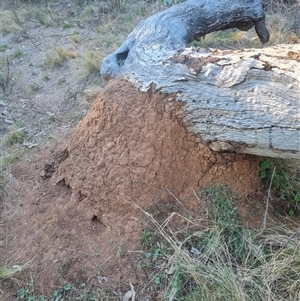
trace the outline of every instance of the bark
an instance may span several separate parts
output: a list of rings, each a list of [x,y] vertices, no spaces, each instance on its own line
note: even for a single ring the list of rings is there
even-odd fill
[[[140,42],[147,37],[147,33],[143,36],[139,25],[133,33],[140,32],[139,40],[131,40],[130,36],[119,49],[103,62],[102,70],[109,70],[108,76],[125,79],[135,84],[136,87],[145,92],[154,87],[161,92],[170,95],[169,101],[165,103],[165,108],[177,116],[186,129],[197,136],[212,149],[216,151],[230,151],[264,156],[300,159],[300,45],[282,45],[261,49],[251,49],[223,51],[210,49],[182,48],[188,39],[183,40],[182,44],[168,43],[161,45],[159,40],[146,45]],[[115,72],[115,68],[109,69],[105,64],[120,54],[120,50],[129,49],[126,57]],[[261,10],[262,15],[256,15],[254,23],[263,20],[264,16]],[[252,4],[256,1],[236,1],[236,3]],[[211,1],[198,1],[203,4],[202,9]],[[128,45],[128,41],[132,42],[131,49]],[[227,2],[222,0],[216,4]]]
[[[139,63],[147,58],[154,61],[169,52],[186,46],[190,42],[204,36],[211,32],[231,28],[237,28],[246,31],[255,26],[256,31],[262,43],[269,41],[269,33],[265,26],[265,15],[260,0],[217,0],[213,1],[201,0],[189,0],[160,12],[147,19],[139,24],[116,51],[104,59],[101,69],[101,74],[107,78],[114,77],[120,77],[125,70],[127,66],[134,66],[138,67]]]

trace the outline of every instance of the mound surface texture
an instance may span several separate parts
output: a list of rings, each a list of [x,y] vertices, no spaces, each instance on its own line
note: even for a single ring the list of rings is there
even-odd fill
[[[45,289],[61,282],[61,278],[66,279],[82,277],[82,266],[91,274],[96,275],[100,271],[109,279],[137,282],[141,274],[135,274],[130,251],[137,248],[137,243],[147,220],[135,204],[155,214],[168,208],[169,212],[175,210],[184,215],[187,211],[196,218],[201,216],[202,202],[194,196],[193,191],[204,187],[222,183],[232,187],[234,191],[244,194],[249,194],[260,189],[259,172],[259,158],[247,155],[227,154],[216,154],[202,144],[200,139],[187,132],[177,117],[184,109],[183,105],[175,101],[175,97],[171,95],[163,95],[151,88],[147,93],[142,93],[126,81],[112,80],[102,91],[86,116],[71,137],[62,143],[52,142],[42,151],[38,150],[30,155],[28,160],[17,165],[14,171],[18,184],[17,192],[6,202],[5,217],[10,235],[2,243],[3,257],[19,264],[31,260],[36,272],[35,278]],[[45,163],[51,163],[54,171],[52,176],[49,167],[45,172]],[[176,201],[172,195],[176,196],[181,202]]]

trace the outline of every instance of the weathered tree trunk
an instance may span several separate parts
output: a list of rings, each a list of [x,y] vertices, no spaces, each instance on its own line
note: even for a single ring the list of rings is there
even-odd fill
[[[282,45],[261,49],[251,49],[231,51],[208,50],[191,48],[184,49],[186,42],[199,34],[192,34],[186,29],[185,34],[180,34],[181,40],[176,44],[172,38],[171,30],[165,35],[166,43],[162,43],[159,33],[156,41],[154,26],[150,18],[138,26],[118,50],[104,60],[101,72],[109,77],[126,79],[134,83],[141,91],[147,91],[153,84],[160,92],[170,94],[169,102],[165,104],[166,109],[177,115],[186,129],[198,136],[212,149],[216,151],[232,151],[272,157],[291,158],[300,158],[300,45]],[[217,29],[228,27],[242,20],[260,24],[264,19],[264,14],[257,1],[234,1],[234,6],[230,1],[222,0],[215,3],[219,10],[226,3],[229,7],[225,14],[229,23],[219,23],[222,18],[216,11],[210,13],[209,18],[205,17],[205,24],[214,24]],[[201,3],[198,8],[202,13],[212,1],[199,1],[187,1],[191,5],[196,2]],[[167,10],[154,16],[155,20],[163,20],[171,22],[166,16]],[[159,22],[158,33],[163,32],[168,24]],[[188,17],[191,10],[186,11],[182,26],[188,26],[189,22],[184,22]],[[236,11],[237,3],[245,5],[248,9]],[[230,18],[230,9],[234,16],[242,15],[241,19]],[[181,25],[175,22],[175,31],[180,31]],[[120,60],[116,67],[113,62],[116,58]],[[178,100],[182,105],[178,110]],[[117,56],[126,53],[126,57]],[[171,9],[172,15],[177,11]],[[149,31],[145,30],[149,24]],[[148,45],[145,41],[150,41]]]
[[[140,23],[115,52],[105,58],[102,64],[101,73],[108,78],[113,77],[115,78],[130,71],[134,72],[131,66],[137,66],[144,63],[144,60],[153,60],[155,61],[168,52],[184,47],[190,42],[214,31],[232,28],[238,28],[245,31],[255,26],[256,31],[262,43],[269,41],[269,34],[265,26],[265,15],[260,0],[218,0],[214,1],[200,0],[187,0],[187,1],[160,12]]]

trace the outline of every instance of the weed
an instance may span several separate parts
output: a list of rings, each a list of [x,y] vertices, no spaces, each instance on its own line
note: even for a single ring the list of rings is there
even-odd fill
[[[20,145],[24,140],[26,136],[24,129],[20,127],[19,123],[14,123],[11,128],[9,132],[5,134],[1,140],[0,149],[1,147],[0,166],[0,189],[4,188],[4,184],[5,184],[9,168],[23,155],[24,149]],[[1,275],[1,270],[0,273]]]
[[[22,151],[20,150],[16,150],[10,149],[8,154],[5,154],[3,150],[4,148],[2,145],[2,152],[0,158],[0,189],[3,189],[4,187],[7,171],[10,167],[12,165],[22,156]],[[0,273],[1,275],[1,271]],[[0,278],[1,280],[1,276]]]
[[[53,68],[63,66],[64,62],[69,58],[76,58],[77,54],[75,51],[67,50],[66,48],[60,47],[54,47],[54,52],[53,50],[51,54],[48,54],[47,61],[47,65]]]
[[[10,266],[12,267],[6,266],[0,267],[0,281],[5,279],[9,279],[13,277],[17,274],[22,272],[24,270],[30,267],[30,262],[29,262],[23,265],[16,265]]]
[[[114,9],[118,12],[119,12],[125,7],[127,0],[112,0],[112,2]]]
[[[291,32],[289,33],[287,38],[289,43],[295,44],[300,43],[300,39],[299,38],[294,32]]]
[[[26,88],[28,92],[33,93],[39,92],[38,91],[42,88],[35,82],[31,82]]]
[[[42,79],[46,82],[48,82],[50,79],[48,75],[44,75]]]
[[[80,57],[75,61],[77,69],[77,76],[80,78],[85,78],[92,74],[98,74],[99,72],[100,67],[105,54],[95,51],[88,51]]]
[[[80,16],[80,19],[83,21],[88,21],[95,20],[96,16],[97,18],[97,13],[99,8],[97,6],[93,5],[88,5],[86,6],[85,6]]]
[[[184,0],[160,0],[161,3],[165,6],[170,6],[186,1]]]
[[[73,43],[78,44],[80,40],[80,38],[79,34],[73,34],[70,38]]]
[[[119,260],[122,256],[122,252],[123,246],[121,245],[117,246],[116,246],[112,249],[115,251],[116,255],[116,256]]]
[[[101,90],[101,87],[97,86],[88,86],[90,87],[86,87],[83,91],[84,92],[82,92],[85,99],[90,102],[94,101],[99,94]]]
[[[144,229],[143,233],[140,239],[141,246],[147,250],[152,249],[155,244],[155,234],[152,229],[147,229],[149,228],[145,229]]]
[[[66,83],[66,79],[64,78],[60,78],[57,83],[59,84],[57,85],[61,85]]]
[[[5,44],[4,44],[0,46],[0,52],[5,52],[7,50],[8,46]]]
[[[4,139],[7,145],[11,146],[18,143],[23,143],[23,142],[25,139],[26,135],[24,131],[24,128],[21,128],[18,123],[14,123],[10,131],[6,135]]]
[[[13,57],[16,58],[20,59],[21,58],[25,55],[24,54],[20,49],[18,49],[13,53]]]
[[[11,151],[10,153],[5,155],[5,154],[0,157],[0,162],[1,172],[5,171],[8,167],[15,163],[20,157],[21,156],[21,152],[19,151]]]
[[[290,27],[289,20],[286,18],[281,14],[273,14],[268,16],[266,24],[269,30],[270,34],[270,39],[269,43],[272,44],[285,43],[289,43],[289,37],[291,33],[290,31]]]
[[[6,55],[0,59],[0,87],[2,91],[6,94],[10,94],[12,92],[12,88],[15,83],[15,79],[13,75],[12,65],[11,58],[9,55]]]
[[[28,286],[19,288],[17,293],[18,299],[26,301],[68,301],[72,300],[81,301],[111,300],[110,294],[107,290],[103,289],[99,290],[94,287],[90,287],[84,282],[80,282],[76,281],[73,283],[67,283],[61,287],[57,288],[48,296],[43,295],[34,293],[30,284]]]
[[[300,165],[298,161],[294,160],[272,159],[266,159],[259,165],[262,169],[260,176],[265,182],[266,185],[268,186],[272,183],[272,191],[281,202],[285,208],[286,212],[292,215],[299,214],[300,206]],[[272,174],[275,168],[275,171],[273,179],[271,183]]]
[[[46,27],[48,27],[53,26],[55,22],[55,18],[52,11],[49,9],[45,9],[35,6],[31,6],[28,11],[27,14],[27,18],[33,20],[38,23]]]
[[[56,120],[54,115],[53,115],[49,115],[48,118],[49,123],[57,121]]]
[[[0,32],[4,34],[5,35],[11,33],[17,32],[21,30],[22,29],[20,25],[18,24],[18,20],[17,20],[12,12],[7,10],[1,10],[0,13]]]
[[[62,27],[63,29],[67,29],[73,27],[73,24],[71,22],[65,21],[64,20]]]

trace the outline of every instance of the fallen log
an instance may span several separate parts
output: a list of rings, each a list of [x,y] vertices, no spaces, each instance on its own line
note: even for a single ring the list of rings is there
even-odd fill
[[[166,109],[177,115],[186,129],[196,135],[214,151],[230,151],[265,156],[285,158],[300,158],[300,45],[282,45],[261,49],[250,49],[223,51],[213,49],[185,48],[187,42],[196,35],[188,34],[180,34],[181,38],[177,44],[172,40],[173,34],[165,36],[167,43],[162,43],[159,33],[155,38],[152,26],[161,19],[166,20],[167,10],[154,16],[154,22],[148,19],[139,25],[117,51],[107,57],[103,62],[101,73],[108,78],[117,78],[126,79],[131,82],[142,91],[147,91],[153,86],[159,91],[170,95],[169,100],[165,105]],[[249,9],[234,10],[234,4],[230,5],[227,0],[223,0],[213,3],[220,9],[225,2],[229,6],[227,23],[218,23],[222,18],[214,11],[207,20],[214,24],[220,24],[216,28],[238,27],[237,25],[246,20],[244,29],[258,24],[265,29],[263,9],[258,5],[259,1],[235,1],[235,5],[244,5]],[[187,1],[188,4],[202,3],[198,11],[203,11],[209,1]],[[263,28],[263,34],[257,31],[263,43],[269,36]],[[188,10],[181,26],[188,27],[186,20],[190,11]],[[242,15],[240,19],[230,17],[230,8],[233,16]],[[145,43],[149,38],[152,37],[152,43]],[[175,30],[179,30],[179,24],[175,23]],[[168,24],[163,23],[162,31]],[[175,15],[175,10],[170,9],[171,13]],[[203,35],[209,31],[200,31]],[[144,30],[150,25],[149,31]],[[145,32],[142,36],[141,27]],[[124,57],[118,55],[126,53]]]
[[[116,51],[106,57],[103,61],[101,72],[106,78],[114,78],[122,76],[126,73],[134,72],[139,65],[147,64],[150,60],[154,62],[158,60],[169,52],[184,47],[190,42],[214,31],[235,28],[246,31],[254,27],[262,43],[269,41],[269,34],[265,24],[265,15],[260,0],[219,0],[215,1],[197,0],[189,0],[162,11],[143,21],[139,24]]]

